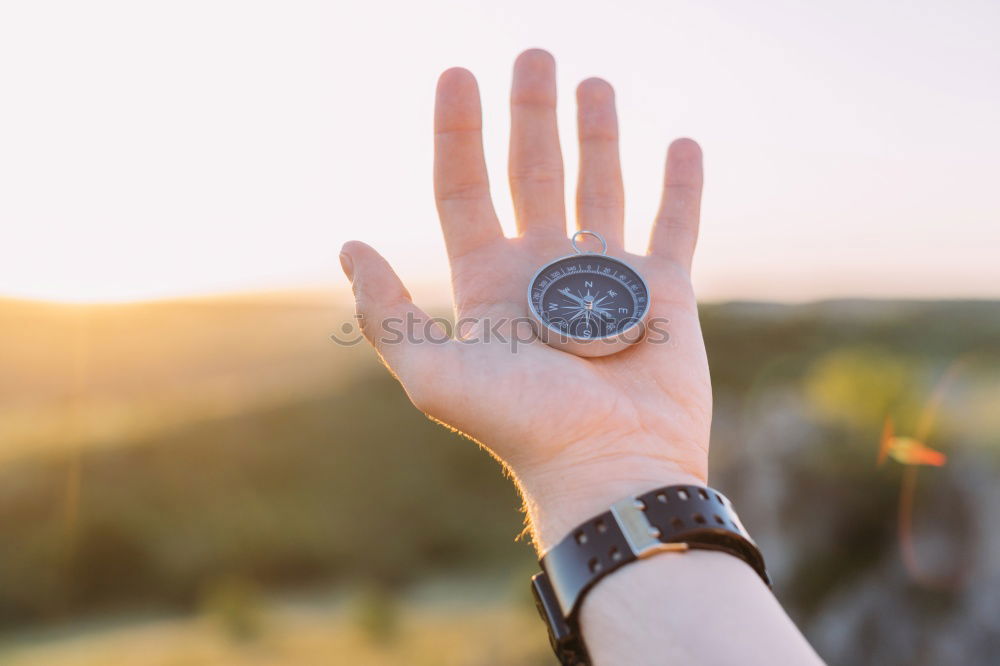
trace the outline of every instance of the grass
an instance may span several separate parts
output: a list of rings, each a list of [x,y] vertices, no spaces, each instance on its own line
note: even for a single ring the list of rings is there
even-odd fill
[[[460,570],[499,570],[520,594],[535,563],[530,545],[513,542],[522,525],[517,494],[488,455],[420,415],[366,346],[338,347],[328,337],[350,319],[348,305],[313,296],[272,296],[106,306],[66,306],[0,301],[0,664],[88,665],[315,664],[551,664],[541,627],[525,599],[456,583],[439,594],[409,593],[400,600],[386,593]],[[960,359],[966,370],[945,395],[930,444],[948,453],[950,464],[921,479],[920,532],[939,524],[959,525],[947,539],[988,577],[986,546],[976,531],[1000,464],[1000,391],[1000,307],[995,303],[840,302],[797,306],[742,304],[705,306],[700,310],[715,386],[712,481],[728,493],[771,561],[779,596],[807,633],[850,615],[845,591],[879,571],[897,571],[896,508],[898,468],[874,465],[882,418],[889,413],[905,435],[944,372]],[[939,615],[921,612],[901,624],[894,613],[865,621],[916,640],[939,630]],[[289,590],[333,585],[370,591],[317,601],[274,600]],[[961,605],[944,594],[953,634],[976,623],[972,613],[983,601]],[[887,592],[886,607],[906,609],[925,596],[902,576],[903,585]],[[878,645],[826,643],[836,662],[857,663]],[[918,663],[905,654],[880,663]]]
[[[370,621],[371,603],[366,593],[338,593],[295,599],[263,601],[254,612],[259,615],[259,630],[251,636],[230,631],[226,621],[210,610],[200,615],[82,622],[61,627],[25,633],[0,645],[0,662],[6,666],[107,666],[112,663],[133,666],[323,666],[327,665],[382,666],[405,664],[409,666],[539,666],[553,663],[542,626],[530,605],[521,597],[513,599],[495,586],[466,580],[426,584],[400,599],[383,602],[378,613],[386,616],[390,631],[374,630]]]
[[[29,456],[127,444],[168,429],[212,419],[236,415],[345,384],[372,367],[371,354],[364,346],[338,347],[328,337],[352,318],[346,304],[333,302],[331,298],[313,295],[277,299],[240,297],[112,305],[57,305],[0,299],[0,464]]]

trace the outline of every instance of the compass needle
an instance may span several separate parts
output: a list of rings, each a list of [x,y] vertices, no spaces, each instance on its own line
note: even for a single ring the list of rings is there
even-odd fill
[[[635,270],[620,260],[606,255],[607,250],[600,236],[591,232],[578,232],[573,238],[573,246],[578,254],[557,259],[539,269],[529,287],[529,310],[532,316],[547,329],[559,333],[557,341],[550,336],[544,341],[558,348],[584,356],[602,356],[619,351],[642,338],[641,332],[637,335],[632,332],[647,315],[649,307],[649,292],[645,281]],[[582,234],[591,235],[602,241],[602,253],[582,252],[574,242]]]

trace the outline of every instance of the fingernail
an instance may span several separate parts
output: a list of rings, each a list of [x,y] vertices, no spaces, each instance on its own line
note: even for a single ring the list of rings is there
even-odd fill
[[[354,269],[353,262],[350,256],[343,252],[339,255],[342,268],[345,274],[349,280],[353,281],[353,273]]]

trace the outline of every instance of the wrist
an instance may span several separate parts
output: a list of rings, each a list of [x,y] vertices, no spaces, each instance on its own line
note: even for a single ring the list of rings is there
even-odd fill
[[[679,484],[705,485],[707,481],[706,465],[685,466],[672,459],[641,455],[609,455],[581,460],[563,460],[554,465],[532,469],[530,474],[517,476],[518,484],[524,498],[527,515],[535,546],[539,553],[545,552],[560,541],[576,527],[593,516],[605,511],[615,502],[630,495],[637,495],[657,487]]]

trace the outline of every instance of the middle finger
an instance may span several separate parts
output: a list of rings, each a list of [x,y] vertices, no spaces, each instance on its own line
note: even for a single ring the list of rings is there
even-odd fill
[[[521,54],[515,62],[511,95],[511,131],[509,165],[509,177],[519,233],[551,232],[566,235],[564,173],[556,119],[555,63],[552,56],[543,50],[533,49]]]

